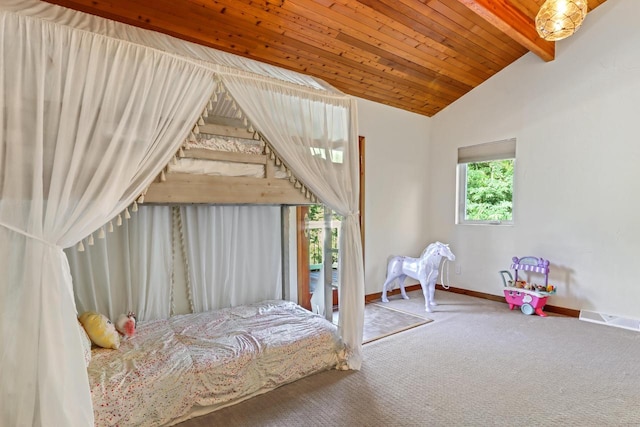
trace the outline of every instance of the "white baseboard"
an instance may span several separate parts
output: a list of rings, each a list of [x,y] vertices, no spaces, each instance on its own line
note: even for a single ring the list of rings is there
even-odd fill
[[[636,331],[640,331],[640,320],[627,318],[590,311],[584,310],[580,311],[579,319],[584,321],[612,326]]]

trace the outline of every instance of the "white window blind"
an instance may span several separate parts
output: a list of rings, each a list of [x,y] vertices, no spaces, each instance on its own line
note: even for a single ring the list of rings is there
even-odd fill
[[[477,162],[491,161],[495,160],[515,158],[516,148],[516,139],[514,138],[505,140],[480,144],[458,148],[458,164]]]

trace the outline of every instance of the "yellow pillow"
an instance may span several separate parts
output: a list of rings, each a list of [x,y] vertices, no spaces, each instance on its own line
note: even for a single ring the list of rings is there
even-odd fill
[[[112,322],[104,315],[91,311],[87,311],[82,314],[79,319],[90,338],[93,343],[101,347],[106,348],[118,349],[120,344],[119,336]]]

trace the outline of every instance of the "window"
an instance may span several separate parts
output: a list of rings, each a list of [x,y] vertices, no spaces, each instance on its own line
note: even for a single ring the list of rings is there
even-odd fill
[[[330,149],[329,152],[331,156],[331,163],[343,163],[343,151],[340,149]],[[326,155],[327,151],[325,148],[315,147],[310,147],[311,154],[314,156],[319,157],[326,160]]]
[[[515,139],[501,141],[458,148],[458,195],[457,224],[513,224],[513,181],[515,166]]]

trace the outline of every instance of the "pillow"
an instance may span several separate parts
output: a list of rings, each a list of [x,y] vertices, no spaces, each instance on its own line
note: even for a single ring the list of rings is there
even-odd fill
[[[120,344],[119,336],[112,322],[104,315],[91,311],[87,311],[82,314],[79,319],[88,335],[93,343],[101,347],[106,348],[118,349]]]
[[[78,321],[78,325],[82,343],[84,355],[85,364],[87,368],[91,360],[91,341],[80,321]]]

